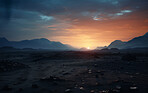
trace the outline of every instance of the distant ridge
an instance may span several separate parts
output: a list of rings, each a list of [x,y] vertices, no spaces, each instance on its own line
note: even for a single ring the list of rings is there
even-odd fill
[[[62,50],[70,50],[75,49],[71,46],[66,44],[63,44],[60,42],[51,41],[45,38],[35,39],[29,40],[15,41],[9,41],[5,38],[4,37],[0,37],[0,47],[10,46],[16,48],[22,48],[20,49],[25,48],[40,49],[47,49]]]
[[[109,48],[115,48],[122,49],[133,48],[137,48],[148,47],[148,32],[146,33],[142,36],[136,37],[131,40],[130,40],[126,42],[124,42],[120,40],[116,40],[111,43],[108,47]]]

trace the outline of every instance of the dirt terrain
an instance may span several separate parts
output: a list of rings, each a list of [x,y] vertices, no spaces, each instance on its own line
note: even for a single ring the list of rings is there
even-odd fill
[[[0,93],[148,93],[148,54],[146,53],[104,53],[97,51],[40,51],[22,51],[6,51],[0,52]]]

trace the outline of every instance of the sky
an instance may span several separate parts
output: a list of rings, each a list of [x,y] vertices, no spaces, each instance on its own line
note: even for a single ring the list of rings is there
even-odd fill
[[[46,38],[52,41],[59,41],[65,44],[68,44],[78,48],[83,47],[87,47],[94,48],[100,46],[108,46],[112,41],[117,40],[127,41],[135,37],[145,34],[148,30],[148,0],[0,0],[0,37],[5,37],[11,41],[18,41],[28,39],[42,38]]]

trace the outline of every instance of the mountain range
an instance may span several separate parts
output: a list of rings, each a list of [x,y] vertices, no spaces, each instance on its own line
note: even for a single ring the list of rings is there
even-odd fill
[[[71,46],[66,44],[63,44],[60,42],[51,41],[45,38],[35,39],[29,40],[15,41],[10,41],[3,37],[0,37],[0,47],[10,46],[16,48],[20,48],[21,49],[25,48],[40,49],[47,49],[62,50],[70,50],[75,49]]]
[[[143,48],[148,47],[148,32],[142,36],[136,37],[126,42],[124,42],[120,40],[116,40],[111,43],[108,47],[109,48],[115,48],[122,49],[135,48]]]
[[[71,46],[66,44],[63,44],[60,42],[51,41],[45,38],[35,39],[30,40],[14,41],[10,41],[3,37],[0,37],[0,47],[10,46],[11,47],[23,49],[24,48],[40,49],[46,49],[61,50],[74,50],[76,49]],[[116,40],[111,43],[107,48],[111,49],[112,48],[124,49],[133,48],[143,48],[148,47],[148,32],[142,36],[136,37],[126,42],[120,41],[122,40]]]

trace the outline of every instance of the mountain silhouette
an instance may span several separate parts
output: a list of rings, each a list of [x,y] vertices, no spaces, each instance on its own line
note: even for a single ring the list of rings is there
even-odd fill
[[[116,40],[111,43],[108,47],[109,48],[117,48],[121,49],[134,48],[141,48],[148,47],[148,32],[142,36],[136,37],[131,40],[130,40],[126,42],[124,42],[120,40]]]
[[[45,38],[35,39],[29,40],[15,41],[9,41],[5,38],[4,37],[0,37],[0,47],[10,46],[16,48],[22,48],[20,49],[24,48],[28,48],[39,49],[49,49],[60,50],[71,49],[75,49],[71,46],[66,44],[63,44],[60,42],[51,41]]]

